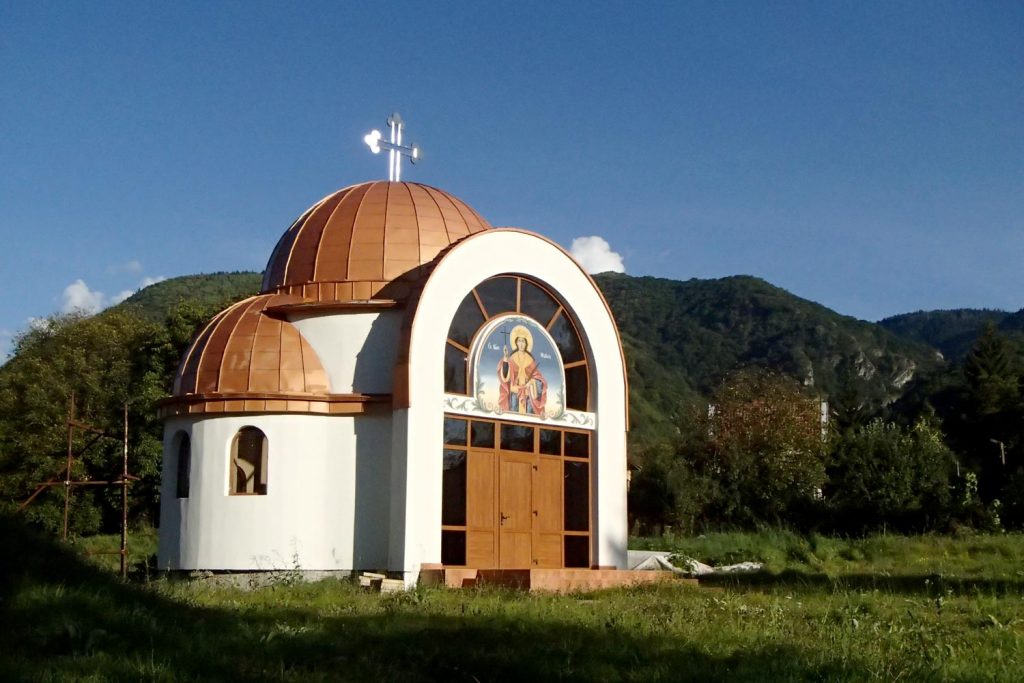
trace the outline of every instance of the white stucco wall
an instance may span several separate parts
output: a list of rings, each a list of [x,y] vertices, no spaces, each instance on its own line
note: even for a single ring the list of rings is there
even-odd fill
[[[354,393],[385,394],[392,392],[392,380],[402,322],[402,313],[399,309],[367,312],[308,313],[294,314],[288,318],[310,344],[318,355],[329,379],[332,392],[340,394]]]
[[[626,511],[626,393],[624,367],[614,323],[595,286],[575,261],[556,245],[536,235],[519,230],[497,229],[474,234],[456,245],[436,266],[422,292],[412,327],[409,356],[411,368],[410,407],[396,412],[392,456],[391,548],[388,569],[404,572],[408,582],[414,581],[422,563],[440,563],[440,547],[443,429],[442,413],[444,348],[450,323],[463,297],[482,280],[505,273],[523,274],[545,284],[565,300],[584,337],[591,366],[592,409],[598,414],[593,483],[592,564],[625,568],[628,530]]]
[[[260,570],[278,569],[339,570],[384,568],[387,559],[388,499],[390,455],[390,411],[380,410],[377,415],[337,416],[286,414],[239,416],[180,417],[168,420],[165,425],[158,566],[163,569]],[[268,440],[268,495],[233,496],[228,493],[231,442],[236,432],[245,425],[262,429]],[[177,457],[175,435],[182,430],[190,435],[192,452],[189,498],[175,498]]]

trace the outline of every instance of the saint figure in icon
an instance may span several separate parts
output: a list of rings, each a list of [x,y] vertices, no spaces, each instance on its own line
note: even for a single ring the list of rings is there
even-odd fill
[[[498,364],[497,371],[499,383],[499,407],[502,411],[543,417],[547,396],[547,388],[548,384],[531,352],[533,347],[532,333],[524,325],[517,325],[511,330],[510,339],[514,347],[511,352],[506,344],[503,348],[503,355]]]

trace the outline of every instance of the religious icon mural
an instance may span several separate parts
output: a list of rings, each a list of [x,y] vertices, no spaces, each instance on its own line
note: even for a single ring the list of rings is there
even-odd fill
[[[498,404],[502,411],[533,415],[544,415],[547,393],[547,383],[531,350],[534,346],[532,334],[524,325],[516,325],[511,331],[509,338],[515,347],[510,356],[507,344],[502,347],[502,359],[498,362],[499,399]]]
[[[486,412],[544,419],[560,417],[564,411],[564,372],[560,355],[554,342],[546,330],[534,320],[520,315],[513,315],[494,320],[480,332],[474,348],[472,365],[477,406]]]

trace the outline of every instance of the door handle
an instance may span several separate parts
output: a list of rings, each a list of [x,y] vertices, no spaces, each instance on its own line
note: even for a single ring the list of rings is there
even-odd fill
[[[510,518],[510,516],[503,513],[500,513],[500,524],[503,525],[505,521],[506,520]]]

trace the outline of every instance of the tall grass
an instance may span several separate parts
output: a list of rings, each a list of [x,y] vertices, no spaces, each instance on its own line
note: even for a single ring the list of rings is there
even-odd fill
[[[78,551],[83,558],[98,566],[114,571],[120,571],[120,554],[121,540],[119,535],[97,535],[72,538],[69,544]],[[153,559],[157,550],[157,530],[150,526],[141,526],[130,530],[127,541],[128,555],[128,565],[132,574],[146,576],[154,567]]]
[[[47,680],[522,681],[697,681],[1024,680],[1024,579],[1009,569],[1024,548],[1021,537],[870,539],[862,542],[785,536],[733,535],[674,540],[676,550],[709,560],[762,559],[773,569],[756,577],[738,577],[710,590],[678,584],[566,596],[530,595],[503,590],[422,589],[395,595],[368,594],[342,580],[290,586],[286,580],[254,592],[162,580],[140,585],[120,583],[108,571],[81,561],[74,552],[5,523],[0,528],[19,561],[1,564],[0,680]],[[841,583],[859,576],[891,580],[894,566],[905,581],[873,587]],[[943,586],[934,582],[933,566],[948,567]],[[925,558],[919,569],[901,569],[913,557]],[[992,574],[983,566],[993,559]]]
[[[1024,546],[1024,535],[1018,534],[946,536],[940,535],[901,536],[879,535],[863,538],[835,538],[812,534],[804,536],[787,530],[776,529],[756,532],[720,532],[691,537],[672,536],[634,539],[630,547],[668,550],[681,557],[692,558],[716,566],[746,561],[761,562],[769,573],[789,570],[814,571],[833,576],[863,573],[881,575],[911,576],[948,575],[963,579],[1024,580],[1024,562],[1020,559]]]

